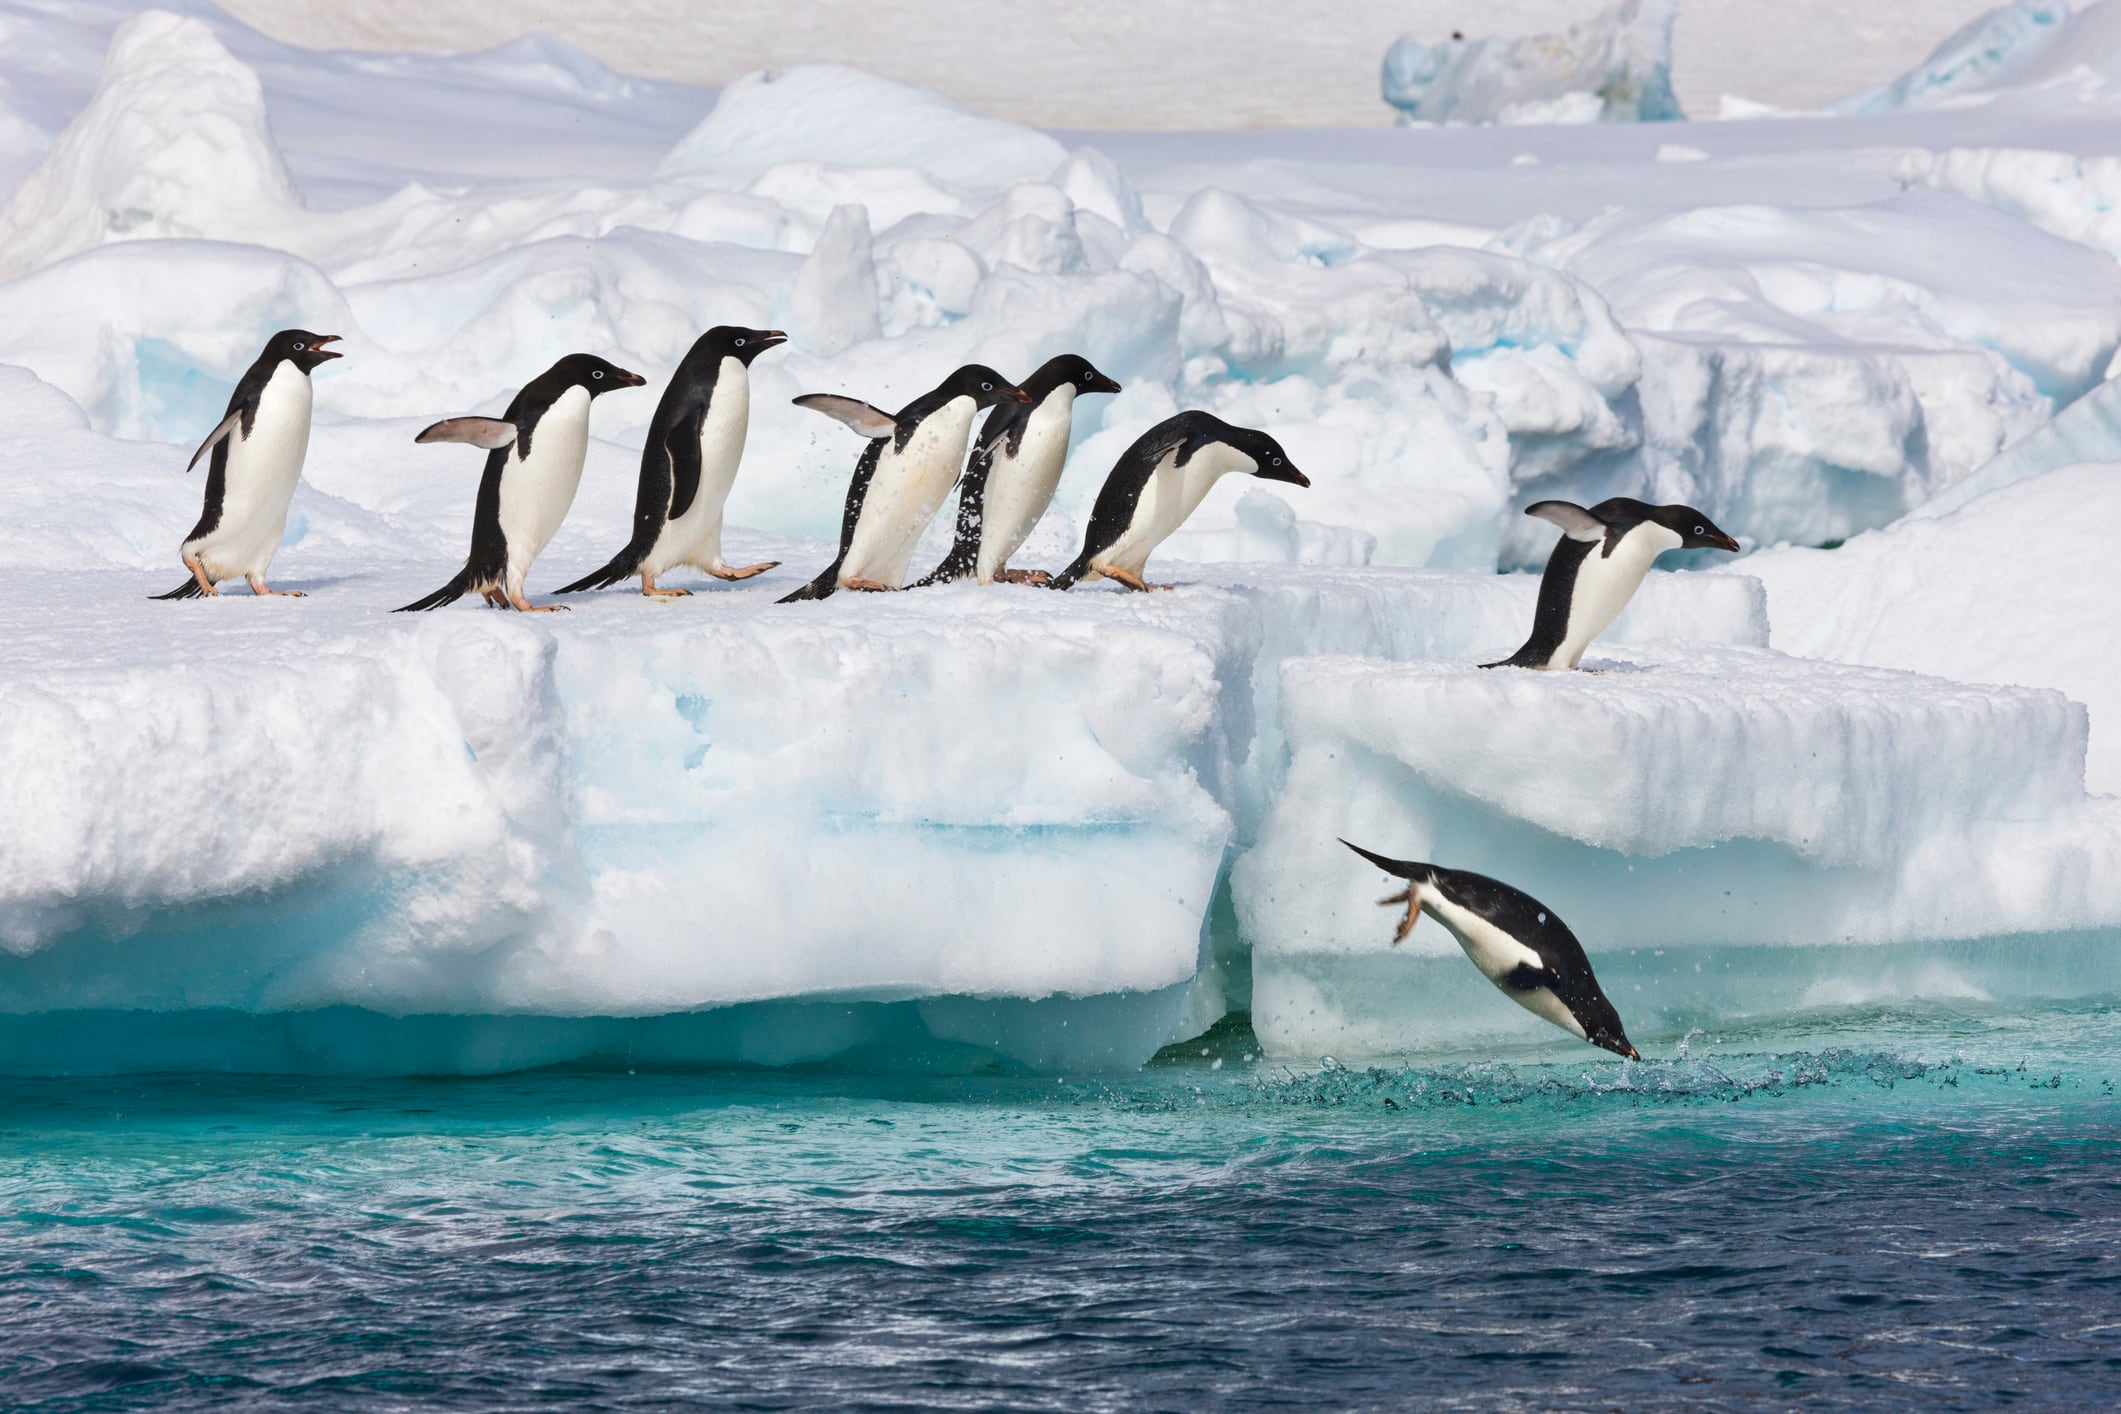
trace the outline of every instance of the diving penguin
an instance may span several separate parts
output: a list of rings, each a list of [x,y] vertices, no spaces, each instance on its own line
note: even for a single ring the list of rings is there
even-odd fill
[[[743,454],[748,424],[748,364],[761,353],[786,341],[782,331],[716,326],[700,336],[677,369],[656,410],[643,447],[632,540],[601,569],[557,591],[561,594],[607,587],[638,572],[644,595],[663,597],[687,596],[691,590],[657,587],[656,577],[688,564],[722,580],[745,580],[776,566],[777,561],[732,568],[722,558],[723,509]]]
[[[1684,505],[1653,506],[1630,498],[1611,498],[1587,510],[1572,503],[1551,499],[1527,506],[1525,514],[1554,522],[1564,531],[1547,564],[1540,584],[1531,636],[1512,657],[1483,667],[1513,666],[1556,671],[1574,670],[1587,647],[1622,611],[1661,552],[1681,548],[1711,548],[1737,552],[1742,547],[1699,511]]]
[[[795,398],[795,404],[832,416],[870,440],[855,469],[844,507],[839,556],[813,581],[778,602],[822,599],[840,588],[871,591],[899,590],[919,539],[957,479],[975,415],[984,408],[1008,402],[1029,403],[1029,395],[984,365],[966,365],[893,415],[855,399],[820,393]]]
[[[1394,933],[1394,947],[1412,931],[1422,911],[1437,919],[1455,938],[1474,965],[1512,1001],[1566,1031],[1625,1058],[1639,1060],[1614,1007],[1601,990],[1582,947],[1568,927],[1545,906],[1515,888],[1483,875],[1383,857],[1342,840],[1350,849],[1388,873],[1410,882],[1406,890],[1380,901],[1385,907],[1404,903],[1407,912]]]
[[[275,334],[237,384],[221,421],[192,455],[187,472],[211,449],[201,517],[181,545],[180,556],[193,577],[172,591],[153,597],[164,601],[218,595],[218,581],[244,577],[255,595],[301,595],[301,591],[272,591],[264,578],[284,534],[287,512],[302,471],[311,424],[313,368],[342,354],[322,347],[340,337],[289,329]]]
[[[1144,433],[1120,456],[1095,501],[1083,548],[1076,560],[1050,581],[1052,589],[1065,590],[1083,579],[1108,578],[1137,591],[1170,586],[1151,586],[1142,577],[1148,555],[1192,513],[1221,475],[1237,473],[1309,487],[1309,479],[1292,465],[1276,440],[1264,432],[1236,427],[1205,411],[1180,412]]]
[[[431,610],[476,591],[492,606],[541,612],[564,606],[532,606],[523,594],[527,571],[561,524],[576,494],[587,453],[589,409],[593,398],[619,387],[641,386],[646,380],[593,355],[571,353],[519,390],[501,418],[470,416],[448,419],[426,428],[414,440],[419,443],[455,440],[484,448],[489,452],[476,500],[470,556],[463,570],[439,590],[398,610],[402,612]]]
[[[917,585],[945,582],[972,576],[982,585],[994,582],[1046,583],[1046,573],[1007,570],[1006,564],[1051,504],[1072,437],[1072,402],[1082,393],[1118,393],[1122,387],[1080,356],[1071,354],[1050,359],[1021,384],[1030,402],[1003,404],[987,418],[960,487],[956,540],[946,559]]]

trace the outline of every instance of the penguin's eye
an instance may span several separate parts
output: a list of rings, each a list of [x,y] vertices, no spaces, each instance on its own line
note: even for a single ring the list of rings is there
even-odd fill
[[[595,370],[591,375],[593,379],[601,380],[604,376],[602,370]]]
[[[1282,458],[1278,457],[1274,457],[1272,460],[1272,465],[1279,466],[1282,464]]]
[[[1694,532],[1697,535],[1701,535],[1707,533],[1704,526],[1697,525]]]
[[[294,351],[305,351],[306,345],[304,342],[298,341],[293,344]]]
[[[982,382],[982,391],[991,391],[993,386],[990,382]]]
[[[735,347],[743,347],[747,341],[741,337],[734,340]]]

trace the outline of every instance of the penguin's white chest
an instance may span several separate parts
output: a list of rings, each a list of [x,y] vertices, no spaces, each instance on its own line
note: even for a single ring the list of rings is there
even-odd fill
[[[1632,528],[1619,539],[1610,556],[1603,553],[1603,545],[1594,546],[1578,568],[1570,600],[1569,616],[1564,640],[1549,666],[1573,670],[1590,643],[1614,621],[1636,592],[1660,553],[1681,546],[1682,536],[1664,525],[1645,521]]]
[[[748,432],[748,371],[740,359],[724,357],[699,432],[700,479],[693,502],[668,522],[642,569],[656,575],[683,563],[709,570],[721,567],[721,536],[725,504],[741,462]]]
[[[1540,954],[1484,917],[1447,898],[1432,887],[1423,890],[1423,908],[1450,931],[1474,965],[1509,998],[1540,1017],[1581,1038],[1588,1038],[1584,1027],[1557,994],[1544,987],[1522,992],[1503,983],[1520,965],[1544,971],[1545,963]]]
[[[563,522],[578,489],[587,451],[590,394],[579,386],[569,386],[535,424],[527,457],[519,442],[501,476],[499,518],[508,553],[508,568],[517,583]]]
[[[916,545],[959,476],[976,407],[971,397],[957,397],[924,419],[899,451],[887,442],[872,473],[854,533],[837,581],[843,585],[856,578],[897,587],[903,584]]]
[[[1019,548],[1051,504],[1066,460],[1071,432],[1075,387],[1068,383],[1050,393],[1028,417],[1014,456],[1008,454],[1006,442],[996,451],[985,489],[976,576],[980,584],[987,584]]]
[[[310,431],[313,389],[310,378],[289,361],[281,361],[263,389],[248,437],[239,425],[229,434],[220,518],[213,531],[191,547],[217,579],[265,573],[283,537],[289,504],[300,478]]]
[[[1220,477],[1234,472],[1248,474],[1257,471],[1257,463],[1249,456],[1219,441],[1196,449],[1183,466],[1177,465],[1175,450],[1160,461],[1145,482],[1126,530],[1114,544],[1093,558],[1092,568],[1099,571],[1114,569],[1139,577],[1151,552],[1192,514]]]

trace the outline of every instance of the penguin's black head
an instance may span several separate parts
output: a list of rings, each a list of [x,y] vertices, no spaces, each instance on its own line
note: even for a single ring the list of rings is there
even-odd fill
[[[787,341],[788,336],[783,331],[754,329],[736,326],[716,326],[707,330],[694,345],[694,353],[707,353],[717,357],[733,357],[747,365],[760,354]]]
[[[1073,354],[1063,354],[1050,359],[1031,375],[1021,386],[1032,402],[1041,402],[1048,394],[1064,386],[1072,386],[1078,395],[1089,393],[1119,393],[1122,385],[1101,372],[1084,357]]]
[[[305,330],[283,330],[274,335],[267,345],[267,353],[292,362],[305,374],[329,360],[344,356],[339,352],[322,346],[339,341],[340,336],[315,334]]]
[[[1276,439],[1265,433],[1254,429],[1231,427],[1221,440],[1251,458],[1257,464],[1253,474],[1256,478],[1285,482],[1304,487],[1311,486],[1307,476],[1296,468]]]
[[[952,397],[965,396],[973,399],[977,407],[984,408],[1010,401],[1029,403],[1033,401],[1031,396],[987,366],[974,364],[961,367],[944,382],[943,389]]]
[[[1655,518],[1682,537],[1682,549],[1708,548],[1734,552],[1740,551],[1741,547],[1737,541],[1722,531],[1703,513],[1687,505],[1673,505],[1656,508]]]
[[[552,373],[566,384],[583,386],[592,398],[617,388],[643,386],[646,380],[642,376],[620,368],[595,355],[577,353],[565,356],[554,365]]]

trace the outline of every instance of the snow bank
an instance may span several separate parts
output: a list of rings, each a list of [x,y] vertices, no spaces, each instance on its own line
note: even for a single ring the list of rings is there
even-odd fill
[[[1767,584],[1775,648],[1809,657],[1919,671],[1962,681],[2057,689],[2090,709],[2089,786],[2097,792],[2121,793],[2121,681],[2110,647],[2110,626],[2121,580],[2110,546],[2112,526],[2121,515],[2121,468],[2109,463],[2049,470],[1973,499],[1946,514],[1912,517],[1828,551],[1781,549],[1749,556],[1736,569]]]
[[[1603,971],[1609,957],[1656,952],[1655,972],[1693,976],[1751,949],[1797,950],[1769,1007],[1736,990],[1682,989],[1693,1024],[1718,1024],[1788,1003],[1791,973],[1814,1003],[1837,1000],[1828,981],[1868,973],[1872,1000],[1894,995],[1890,945],[1914,945],[2121,925],[2121,804],[2083,794],[2086,713],[2056,692],[1975,686],[1745,649],[1656,647],[1610,653],[1599,675],[1483,671],[1464,664],[1317,658],[1284,665],[1280,711],[1292,755],[1286,785],[1232,880],[1238,921],[1254,945],[1253,1024],[1273,1053],[1418,1049],[1471,1034],[1532,1035],[1499,1005],[1467,1017],[1462,989],[1426,992],[1438,970],[1406,964],[1428,956],[1466,965],[1442,930],[1420,930],[1396,953],[1376,902],[1378,875],[1336,841],[1502,876],[1563,913]],[[1678,1017],[1607,982],[1632,1027],[1655,1035]],[[1845,948],[1821,945],[1880,944],[1875,961],[1849,963]]]
[[[700,178],[741,185],[787,163],[820,163],[838,167],[902,168],[923,172],[962,188],[990,189],[1049,176],[1066,155],[1054,139],[1028,128],[986,117],[927,90],[840,65],[805,65],[748,75],[724,87],[710,116],[675,146],[658,168],[658,176]]]
[[[1401,122],[1532,123],[1677,120],[1684,117],[1671,86],[1671,35],[1677,0],[1625,0],[1619,5],[1557,35],[1442,41],[1431,45],[1407,36],[1390,47],[1383,63],[1382,90],[1385,101],[1399,111]]]
[[[231,57],[206,23],[151,9],[122,25],[113,37],[97,92],[0,210],[0,277],[15,275],[107,241],[179,237],[241,238],[299,206],[269,132],[262,91],[254,73]]]

